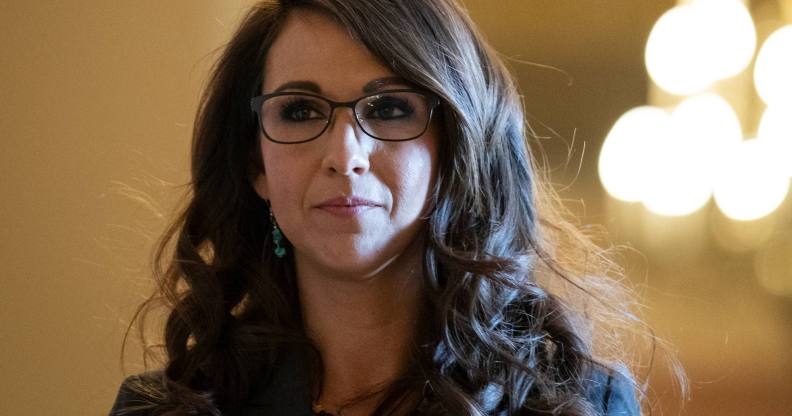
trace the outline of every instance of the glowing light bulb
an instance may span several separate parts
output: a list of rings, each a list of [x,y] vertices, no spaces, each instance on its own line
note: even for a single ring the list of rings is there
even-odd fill
[[[777,208],[785,199],[789,189],[790,178],[778,170],[777,154],[767,140],[753,139],[740,142],[730,147],[724,159],[714,191],[714,199],[720,210],[727,216],[736,220],[746,221],[759,219],[769,214]]]
[[[792,102],[792,25],[787,25],[772,33],[763,44],[758,54],[754,71],[754,81],[758,94],[768,106],[784,106],[789,107]]]
[[[642,201],[648,210],[662,216],[679,216],[691,214],[706,204],[712,194],[715,175],[726,147],[741,140],[741,129],[739,121],[731,106],[721,97],[713,94],[707,94],[688,98],[678,105],[671,114],[667,140],[657,147],[648,164],[651,174],[648,180],[648,191]]]
[[[671,93],[681,95],[687,95],[699,92],[709,87],[715,82],[735,75],[744,69],[750,62],[756,47],[756,31],[749,12],[739,0],[698,0],[691,3],[674,7],[658,19],[650,34],[647,44],[645,60],[649,75],[658,86]]]

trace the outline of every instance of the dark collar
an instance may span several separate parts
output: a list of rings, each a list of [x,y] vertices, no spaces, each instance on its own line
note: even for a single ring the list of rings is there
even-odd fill
[[[282,352],[279,357],[278,362],[271,370],[267,376],[254,387],[247,402],[239,412],[239,416],[260,416],[264,414],[282,416],[313,416],[310,374],[310,367],[304,355],[295,350]]]
[[[280,416],[315,416],[312,410],[312,402],[310,368],[306,355],[294,350],[281,352],[277,363],[263,379],[253,389],[250,397],[237,414],[243,416],[275,415]],[[594,370],[588,382],[587,394],[588,398],[596,408],[597,414],[608,415],[640,415],[638,403],[632,391],[631,385],[627,378],[617,373],[603,368]]]

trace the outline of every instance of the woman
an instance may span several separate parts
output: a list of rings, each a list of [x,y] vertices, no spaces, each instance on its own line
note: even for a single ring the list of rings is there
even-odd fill
[[[287,0],[261,2],[249,12],[216,66],[196,121],[192,163],[192,193],[184,212],[164,237],[157,259],[168,264],[160,276],[160,293],[141,307],[142,312],[161,299],[171,308],[165,328],[165,370],[129,378],[122,387],[111,414],[165,415],[407,415],[638,415],[640,411],[629,372],[617,370],[620,357],[602,353],[617,345],[599,329],[625,326],[630,320],[620,287],[605,276],[612,266],[593,244],[560,217],[551,192],[541,186],[525,141],[522,106],[511,77],[454,0]],[[166,254],[169,240],[175,243],[173,254]]]

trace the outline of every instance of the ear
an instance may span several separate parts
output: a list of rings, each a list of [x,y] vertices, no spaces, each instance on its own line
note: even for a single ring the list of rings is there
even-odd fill
[[[263,171],[259,171],[261,172],[256,173],[252,180],[252,184],[256,192],[262,199],[267,200],[269,199],[268,193],[267,180],[266,176]]]
[[[260,149],[255,149],[257,150],[250,153],[248,164],[247,174],[249,181],[260,198],[268,201],[268,190],[266,182],[266,175],[263,163],[263,158]]]

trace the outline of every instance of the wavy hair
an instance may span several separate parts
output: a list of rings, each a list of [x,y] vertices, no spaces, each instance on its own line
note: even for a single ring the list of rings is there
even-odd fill
[[[643,324],[633,315],[634,299],[619,281],[623,270],[573,222],[536,163],[527,140],[534,136],[525,123],[522,102],[511,75],[455,0],[288,0],[260,2],[250,10],[215,65],[201,101],[194,128],[190,194],[180,215],[164,234],[155,256],[158,290],[137,310],[136,319],[141,329],[154,305],[163,304],[169,309],[164,331],[165,367],[161,380],[139,388],[156,402],[158,414],[221,414],[247,399],[251,388],[285,350],[305,348],[315,364],[315,377],[321,378],[321,358],[304,332],[291,256],[275,258],[266,203],[252,190],[251,177],[261,166],[256,122],[247,101],[260,90],[266,54],[291,10],[308,8],[333,18],[396,74],[442,98],[438,121],[443,132],[438,175],[427,225],[423,270],[427,298],[425,323],[417,330],[410,367],[401,378],[388,387],[375,415],[385,415],[414,410],[416,392],[423,393],[422,415],[594,415],[593,404],[587,401],[585,392],[594,369],[633,363],[633,357],[623,355],[623,334]]]

